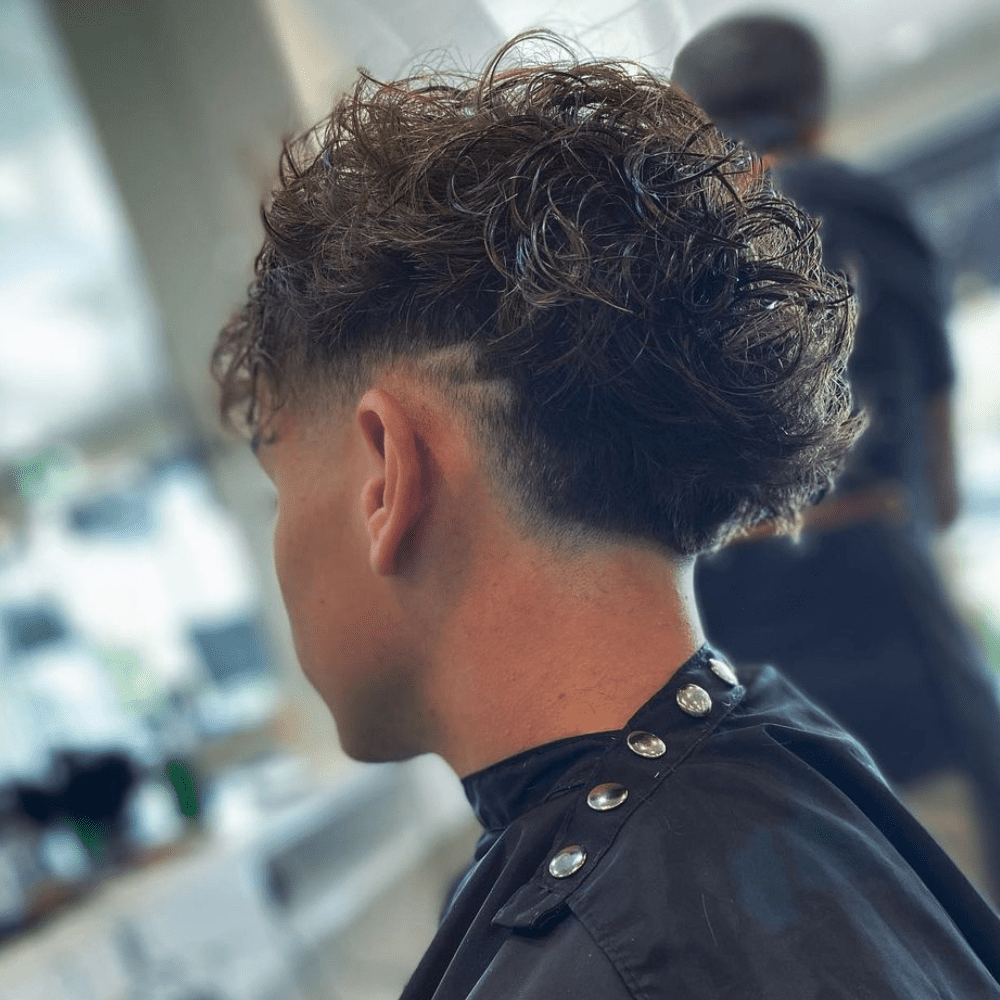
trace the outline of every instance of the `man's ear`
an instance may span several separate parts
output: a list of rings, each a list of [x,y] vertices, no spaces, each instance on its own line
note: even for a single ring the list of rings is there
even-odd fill
[[[380,575],[392,575],[398,568],[402,544],[417,522],[424,505],[425,482],[415,428],[409,416],[392,395],[376,389],[366,392],[359,402],[356,413],[368,458],[368,468],[361,497],[366,525],[370,540],[370,561],[373,571]]]

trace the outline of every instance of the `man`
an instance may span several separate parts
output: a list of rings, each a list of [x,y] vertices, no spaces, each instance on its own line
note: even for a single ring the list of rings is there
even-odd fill
[[[741,663],[769,662],[778,666],[866,745],[883,771],[934,829],[931,791],[970,775],[978,796],[988,865],[974,865],[998,902],[1000,896],[1000,704],[979,652],[945,593],[929,548],[934,532],[955,520],[958,502],[949,417],[954,374],[932,256],[897,195],[883,183],[821,154],[828,97],[825,59],[818,41],[805,27],[781,15],[739,15],[709,26],[682,49],[674,65],[674,79],[705,108],[719,127],[768,157],[780,189],[820,220],[825,264],[852,271],[860,293],[860,316],[850,370],[852,385],[872,420],[833,496],[807,514],[801,539],[756,539],[703,561],[695,578],[699,604],[709,638]],[[966,844],[947,835],[956,825],[951,812],[940,828],[957,854]]]
[[[241,411],[278,496],[274,557],[302,666],[331,709],[348,754],[380,762],[436,751],[461,775],[485,835],[404,998],[903,997],[998,997],[998,928],[986,906],[892,796],[863,750],[770,670],[739,672],[704,646],[690,585],[694,555],[765,519],[793,523],[798,510],[825,489],[861,427],[844,378],[854,314],[844,281],[823,269],[813,222],[778,195],[685,97],[657,78],[604,63],[517,66],[514,44],[478,78],[361,81],[316,131],[286,150],[248,303],[223,332],[214,358],[226,412]]]

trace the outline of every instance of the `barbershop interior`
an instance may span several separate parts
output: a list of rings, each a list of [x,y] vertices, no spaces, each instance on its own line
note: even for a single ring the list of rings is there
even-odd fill
[[[222,427],[209,362],[216,334],[243,299],[263,234],[259,209],[273,184],[283,139],[320,120],[363,68],[382,81],[451,63],[473,70],[518,32],[546,27],[589,55],[637,62],[667,76],[685,41],[715,20],[745,11],[779,11],[807,23],[823,43],[831,73],[826,152],[888,182],[903,198],[937,262],[956,377],[950,394],[959,512],[933,539],[934,564],[992,686],[1000,679],[1000,0],[883,0],[830,4],[807,0],[274,0],[150,0],[143,4],[74,0],[5,0],[0,5],[0,559],[0,1000],[389,1000],[398,996],[432,935],[449,890],[469,863],[479,831],[456,775],[432,754],[397,764],[361,764],[343,754],[330,714],[299,669],[272,561],[274,492],[243,437]],[[985,819],[967,782],[930,771],[912,808],[987,895]]]

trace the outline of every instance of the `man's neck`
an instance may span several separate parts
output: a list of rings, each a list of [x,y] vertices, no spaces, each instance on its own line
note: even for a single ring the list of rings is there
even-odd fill
[[[819,125],[806,128],[801,131],[794,142],[781,148],[768,150],[762,157],[763,164],[768,168],[780,167],[785,162],[804,157],[816,157],[822,155],[825,136],[825,129]]]
[[[461,777],[526,749],[561,738],[621,728],[643,703],[656,693],[704,641],[694,603],[691,562],[677,564],[640,546],[609,546],[592,555],[566,560],[530,559],[521,554],[490,564],[490,579],[472,590],[476,597],[466,603],[448,631],[431,700],[440,714],[442,745],[437,749]]]

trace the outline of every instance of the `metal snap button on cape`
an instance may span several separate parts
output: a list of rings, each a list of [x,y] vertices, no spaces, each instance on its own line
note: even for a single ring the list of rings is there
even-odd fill
[[[587,797],[587,803],[590,808],[596,811],[607,811],[619,807],[627,798],[629,793],[627,788],[619,783],[611,782],[595,786],[589,793]]]
[[[738,684],[738,677],[730,665],[725,662],[715,658],[709,658],[709,664],[712,672],[730,686],[734,686]]]
[[[548,868],[550,875],[558,879],[566,878],[577,872],[585,863],[587,856],[585,849],[578,845],[570,845],[557,852],[550,861]]]
[[[658,758],[666,752],[666,745],[662,739],[651,733],[643,731],[634,731],[628,735],[626,742],[630,750],[640,756],[648,758]]]
[[[677,703],[682,710],[691,716],[700,717],[707,715],[712,709],[712,701],[707,691],[695,684],[690,684],[678,690],[676,697]]]

